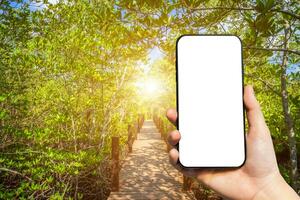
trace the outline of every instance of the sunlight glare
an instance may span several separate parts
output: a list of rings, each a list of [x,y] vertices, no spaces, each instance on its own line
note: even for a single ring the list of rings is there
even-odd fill
[[[162,92],[161,84],[159,80],[152,78],[148,78],[145,80],[138,80],[135,85],[141,94],[141,95],[149,97],[149,96],[153,97],[158,95],[158,94]]]

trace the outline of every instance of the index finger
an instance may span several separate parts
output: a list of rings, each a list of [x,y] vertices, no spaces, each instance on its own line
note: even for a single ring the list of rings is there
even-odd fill
[[[176,127],[177,117],[177,111],[175,109],[171,109],[171,108],[167,110],[166,115],[169,121],[175,125]]]

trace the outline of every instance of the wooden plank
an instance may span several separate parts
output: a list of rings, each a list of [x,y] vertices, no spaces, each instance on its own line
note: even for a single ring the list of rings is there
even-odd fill
[[[154,191],[150,191],[148,192],[117,192],[111,193],[110,197],[108,198],[109,200],[130,199],[135,199],[133,200],[142,199],[183,199],[190,199],[193,197],[192,194],[181,193],[177,193],[173,191],[166,192]]]
[[[132,146],[132,153],[128,155],[123,164],[119,175],[120,178],[119,183],[120,187],[118,192],[111,192],[109,199],[195,199],[191,191],[182,191],[183,183],[183,179],[182,174],[172,167],[168,160],[169,160],[167,151],[166,153],[167,146],[165,142],[161,139],[161,135],[152,120],[145,120],[138,136]],[[158,119],[158,123],[162,124],[162,120]]]

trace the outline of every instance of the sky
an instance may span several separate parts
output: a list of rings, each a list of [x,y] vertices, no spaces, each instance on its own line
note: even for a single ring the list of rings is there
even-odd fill
[[[152,62],[157,59],[159,59],[163,57],[163,53],[159,50],[159,48],[155,46],[155,47],[150,50],[149,53],[150,62]]]
[[[163,53],[159,50],[159,48],[155,46],[154,48],[153,46],[153,48],[149,50],[148,54],[149,60],[147,64],[145,65],[140,66],[142,67],[145,73],[148,73],[151,69],[151,65],[157,60],[162,58],[163,57]]]
[[[39,2],[39,3],[32,2],[30,5],[30,9],[34,11],[35,10],[39,10],[43,9],[47,7],[43,2]],[[58,0],[48,0],[48,3],[52,4],[56,4],[60,1]]]

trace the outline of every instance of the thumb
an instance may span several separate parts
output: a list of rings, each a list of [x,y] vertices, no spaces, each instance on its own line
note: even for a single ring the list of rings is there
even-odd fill
[[[246,107],[247,117],[250,128],[254,128],[256,130],[261,130],[265,128],[266,126],[263,114],[261,110],[260,105],[256,98],[254,94],[254,91],[252,86],[246,86],[244,89],[244,103]],[[257,133],[260,131],[254,131]]]

